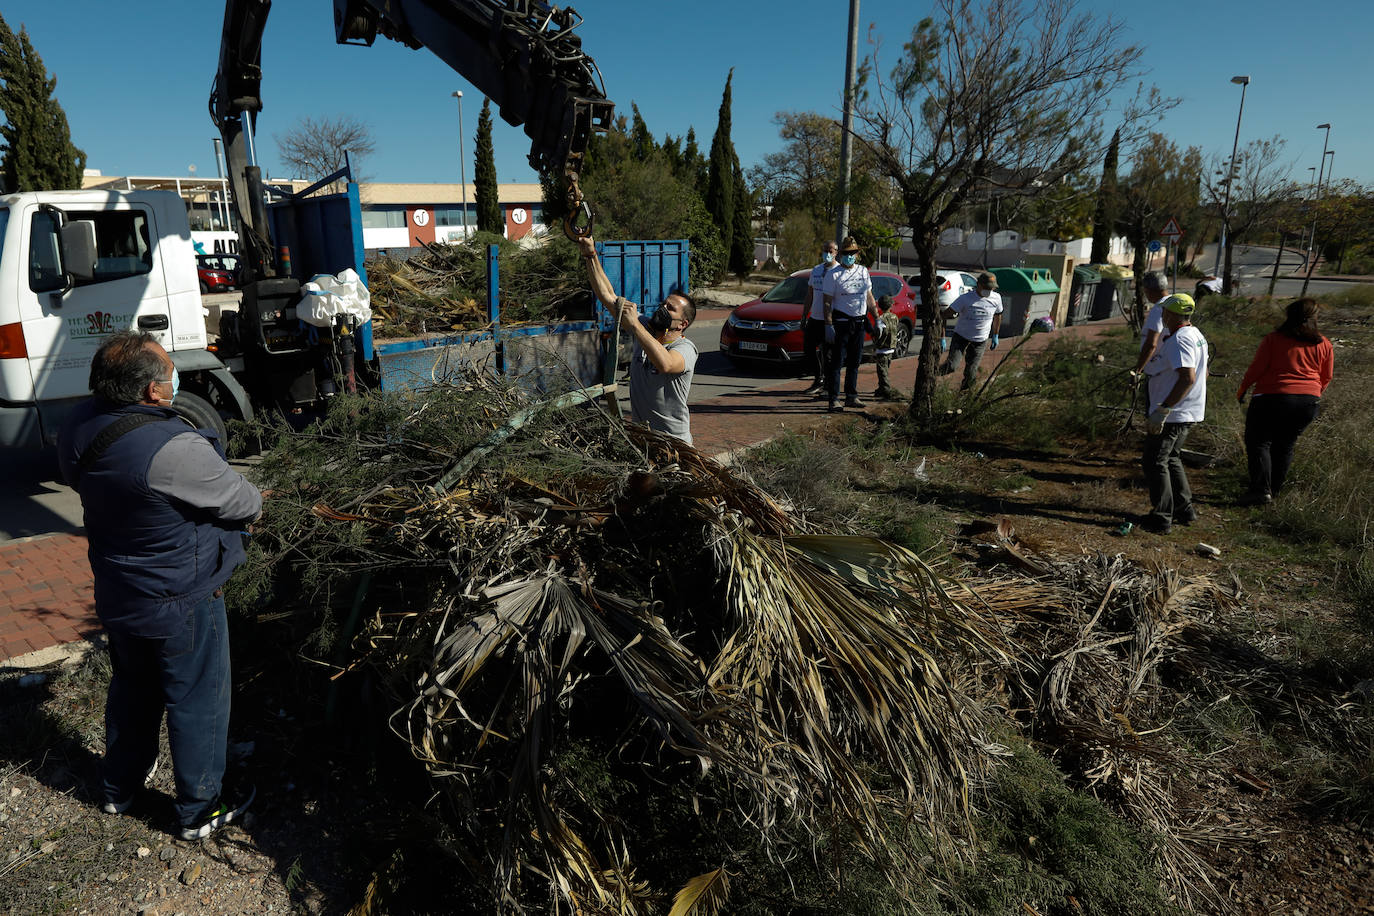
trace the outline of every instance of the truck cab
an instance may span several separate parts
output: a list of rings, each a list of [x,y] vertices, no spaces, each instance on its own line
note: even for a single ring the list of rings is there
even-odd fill
[[[172,192],[124,192],[103,190],[32,192],[0,196],[0,447],[32,447],[54,442],[67,412],[87,395],[90,360],[102,341],[114,331],[132,328],[149,331],[176,360],[176,350],[204,353],[207,341],[192,242],[183,201]],[[68,263],[74,254],[64,250],[64,226],[74,226],[95,246],[79,248],[87,264]]]

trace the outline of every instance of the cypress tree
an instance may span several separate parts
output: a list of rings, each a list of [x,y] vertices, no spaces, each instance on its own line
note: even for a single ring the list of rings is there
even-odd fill
[[[631,153],[632,157],[641,162],[647,161],[652,155],[656,148],[656,144],[636,104],[632,102],[632,123],[630,135]]]
[[[695,135],[694,128],[689,127],[686,138],[682,156],[682,172],[677,176],[690,186],[695,188],[698,194],[704,198],[706,189],[707,165],[705,160],[700,151]]]
[[[742,170],[736,155],[733,164],[734,194],[734,212],[732,220],[732,234],[728,257],[730,272],[741,278],[745,278],[752,271],[754,260],[754,245],[752,227],[752,196],[748,190]]]
[[[727,252],[731,252],[735,223],[735,185],[734,171],[737,166],[737,158],[730,138],[731,126],[731,85],[733,73],[732,67],[727,77],[718,115],[718,123],[710,152],[705,203]]]
[[[1090,255],[1090,263],[1107,263],[1110,250],[1110,240],[1117,221],[1118,200],[1117,179],[1120,133],[1119,129],[1114,133],[1105,157],[1094,222],[1093,237]]]
[[[6,123],[0,127],[0,181],[6,191],[80,189],[86,161],[85,153],[73,146],[65,113],[52,94],[56,86],[56,78],[48,76],[40,58],[34,50],[24,28],[16,35],[0,15],[0,106]]]
[[[478,231],[502,234],[505,227],[500,210],[492,133],[492,123],[489,98],[485,98],[479,118],[476,136],[474,177],[476,204],[476,221]]]

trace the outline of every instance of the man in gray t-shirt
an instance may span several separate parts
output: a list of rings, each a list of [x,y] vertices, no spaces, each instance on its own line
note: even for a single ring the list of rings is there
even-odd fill
[[[647,320],[640,322],[638,305],[617,295],[599,262],[592,237],[578,239],[593,291],[605,307],[619,309],[622,327],[630,332],[635,342],[630,371],[630,397],[632,419],[692,445],[687,400],[698,352],[694,344],[683,335],[697,314],[695,303],[685,294],[672,292]]]

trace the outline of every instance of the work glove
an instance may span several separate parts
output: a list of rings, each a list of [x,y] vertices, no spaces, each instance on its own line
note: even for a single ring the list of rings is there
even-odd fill
[[[832,344],[835,342],[836,334],[835,328],[833,324],[826,324],[825,329],[825,340],[827,344]]]
[[[1144,376],[1143,372],[1132,369],[1128,371],[1129,384],[1133,389],[1139,386]]]
[[[995,350],[998,348],[999,342],[999,336],[995,334],[990,336],[989,341],[990,349]]]
[[[1160,406],[1148,416],[1146,427],[1147,432],[1152,435],[1157,435],[1161,434],[1165,423],[1172,410],[1171,408]]]

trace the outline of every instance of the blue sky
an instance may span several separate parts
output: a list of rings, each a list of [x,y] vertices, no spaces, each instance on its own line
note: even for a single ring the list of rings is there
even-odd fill
[[[1250,75],[1240,141],[1282,134],[1299,179],[1321,158],[1323,132],[1313,126],[1330,121],[1335,176],[1374,182],[1374,123],[1367,94],[1374,83],[1374,64],[1360,43],[1374,32],[1374,4],[1364,0],[1310,0],[1306,5],[1265,0],[1164,0],[1127,7],[1109,0],[1081,0],[1083,7],[1100,15],[1128,9],[1129,39],[1145,47],[1149,81],[1182,100],[1160,128],[1178,143],[1229,154],[1241,92],[1230,77]],[[733,139],[745,169],[779,146],[773,115],[781,109],[837,113],[843,78],[847,1],[665,3],[640,0],[579,0],[584,48],[596,59],[606,79],[607,94],[626,115],[636,101],[654,135],[682,134],[693,125],[704,150],[709,147],[726,72],[734,66]],[[58,78],[57,96],[67,113],[76,143],[88,153],[88,166],[109,175],[187,175],[192,164],[200,177],[216,175],[206,103],[217,61],[223,9],[217,1],[5,0],[1,13],[12,29],[24,25],[50,74]],[[458,110],[450,92],[463,89],[468,180],[480,95],[428,51],[413,51],[381,37],[372,49],[335,45],[331,0],[276,0],[264,44],[264,111],[259,120],[259,154],[271,176],[284,177],[272,139],[305,118],[351,115],[368,124],[379,148],[364,169],[376,181],[457,181]],[[878,37],[890,59],[927,5],[909,0],[862,0],[860,50]],[[498,120],[495,141],[500,181],[531,181],[524,134]]]

